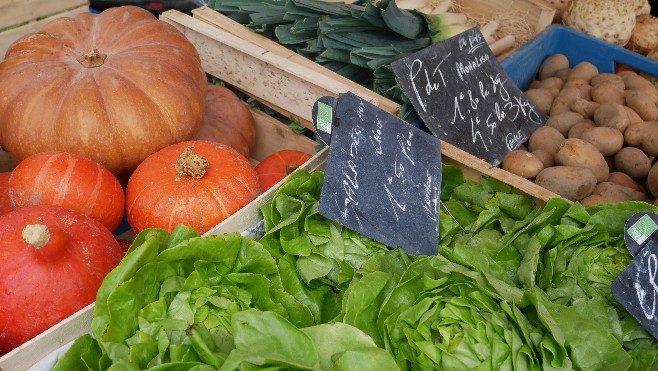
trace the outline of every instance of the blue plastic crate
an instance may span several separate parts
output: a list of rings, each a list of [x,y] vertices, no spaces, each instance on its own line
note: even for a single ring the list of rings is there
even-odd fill
[[[559,53],[563,54],[569,59],[571,67],[583,61],[587,61],[593,64],[602,72],[613,73],[618,64],[623,64],[658,77],[658,62],[626,49],[603,41],[562,25],[551,25],[524,44],[501,61],[502,67],[519,88],[525,90],[536,77],[540,66],[544,59],[554,54]]]

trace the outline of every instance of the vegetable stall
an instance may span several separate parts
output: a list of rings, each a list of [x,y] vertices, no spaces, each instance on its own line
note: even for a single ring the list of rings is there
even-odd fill
[[[651,370],[658,366],[658,342],[650,310],[653,283],[650,264],[658,222],[656,144],[658,62],[652,59],[651,7],[647,1],[432,1],[214,0],[189,14],[168,10],[157,17],[132,5],[93,14],[76,8],[41,25],[40,31],[15,40],[0,63],[0,143],[5,157],[0,185],[0,358],[0,370],[137,370],[332,369]],[[460,69],[461,78],[489,63],[508,78],[505,85],[487,77],[465,95],[448,89],[455,101],[431,103],[460,114],[460,98],[471,105],[464,117],[479,117],[491,88],[503,102],[492,111],[499,121],[490,130],[503,130],[518,112],[546,119],[516,146],[496,142],[507,154],[498,165],[489,163],[437,133],[390,64],[414,55],[429,65],[426,51],[462,37],[470,50],[450,49],[457,56],[483,50],[485,57]],[[369,234],[374,230],[395,230],[396,225],[378,225],[358,205],[365,201],[390,205],[396,221],[406,217],[435,230],[439,242],[425,254],[410,253],[405,243],[391,247]],[[367,152],[399,154],[366,165],[398,179],[403,186],[372,193],[357,157]],[[435,162],[415,163],[412,136],[433,138],[442,156]],[[354,212],[358,224],[327,217],[326,193],[345,192],[345,214]],[[358,120],[379,125],[366,135],[356,126],[346,148],[337,135]],[[644,275],[619,293],[631,267]],[[394,126],[409,135],[382,147]],[[347,102],[369,108],[346,114],[335,105]],[[428,75],[428,92],[446,81]],[[326,182],[338,167],[345,177],[342,182]],[[516,100],[505,99],[511,85],[520,91]],[[327,113],[334,141],[323,132]],[[339,150],[352,156],[346,163],[337,163]],[[423,207],[416,210],[408,200],[420,198]],[[418,183],[412,174],[429,174]],[[20,24],[0,33],[23,29]]]

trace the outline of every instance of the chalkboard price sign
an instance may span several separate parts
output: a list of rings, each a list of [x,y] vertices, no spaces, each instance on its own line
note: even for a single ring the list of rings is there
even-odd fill
[[[536,108],[507,75],[486,43],[479,29],[473,28],[447,40],[430,46],[418,52],[394,61],[391,65],[397,79],[423,121],[434,135],[494,165],[498,165],[506,153],[518,148],[539,127],[547,120],[547,116]]]
[[[320,214],[340,224],[363,234],[390,247],[401,247],[408,253],[420,255],[435,255],[438,250],[438,234],[441,180],[441,152],[440,141],[435,137],[407,123],[351,93],[339,94],[335,102],[329,150],[319,209]]]
[[[625,231],[625,238],[627,246],[634,258],[630,265],[613,281],[611,288],[613,295],[637,320],[653,336],[658,339],[658,308],[655,304],[658,297],[658,238],[656,237],[658,229],[658,215],[654,213],[641,212],[634,215],[626,222]]]

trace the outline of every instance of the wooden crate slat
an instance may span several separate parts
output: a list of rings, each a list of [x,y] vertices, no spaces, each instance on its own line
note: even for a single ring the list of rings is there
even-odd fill
[[[82,6],[88,6],[88,1],[78,0],[59,0],[55,1],[33,0],[0,0],[0,29],[25,22],[34,21],[42,17],[66,11]]]
[[[0,60],[4,59],[7,50],[13,42],[26,34],[39,31],[44,25],[54,19],[62,17],[72,17],[78,14],[89,11],[88,5],[84,5],[70,10],[65,11],[44,19],[37,21],[31,22],[22,26],[10,29],[0,33]]]

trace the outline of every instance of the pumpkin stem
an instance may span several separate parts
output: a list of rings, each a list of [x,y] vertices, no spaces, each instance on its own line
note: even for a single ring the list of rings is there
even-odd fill
[[[178,175],[175,180],[180,181],[185,176],[191,176],[196,179],[200,179],[205,175],[208,164],[208,160],[204,157],[194,152],[193,151],[193,146],[188,146],[183,151],[175,163],[175,167]]]
[[[41,249],[49,242],[51,235],[48,227],[42,224],[29,224],[22,230],[22,237],[24,241],[37,249]]]
[[[87,68],[94,68],[103,65],[107,55],[99,52],[98,48],[93,48],[93,49],[77,58],[77,61],[82,65]]]
[[[289,175],[296,170],[299,166],[299,164],[292,162],[293,163],[288,163],[286,166],[286,170],[285,174],[288,175]]]

